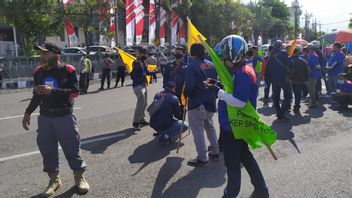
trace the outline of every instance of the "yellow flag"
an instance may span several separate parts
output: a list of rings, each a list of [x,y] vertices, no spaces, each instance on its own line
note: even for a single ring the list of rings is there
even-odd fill
[[[124,51],[119,48],[116,47],[116,49],[120,55],[123,61],[127,68],[129,74],[131,72],[133,68],[133,62],[137,59],[134,56]],[[153,71],[157,69],[157,65],[148,65],[148,71]],[[148,75],[146,76],[147,80],[147,84],[149,84],[150,80],[150,75]]]
[[[135,57],[124,51],[118,48],[116,48],[123,61],[127,68],[129,74],[131,72],[133,67],[132,66],[133,62],[137,59]]]
[[[183,107],[184,106],[187,104],[187,99],[184,94],[185,84],[184,82],[182,89],[180,101]]]
[[[206,41],[206,39],[196,28],[192,23],[190,19],[187,18],[188,24],[188,40],[187,45],[188,51],[190,51],[191,45],[198,42],[200,43],[200,39],[199,41],[198,36],[199,34],[203,40]]]
[[[297,43],[297,39],[295,39],[292,43],[288,52],[288,55],[291,56],[293,55],[294,51],[295,48]]]

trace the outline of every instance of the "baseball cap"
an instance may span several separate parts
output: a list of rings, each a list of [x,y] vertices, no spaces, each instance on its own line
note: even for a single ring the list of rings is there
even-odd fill
[[[48,52],[49,51],[53,52],[57,54],[60,54],[61,52],[61,48],[59,47],[55,44],[51,42],[47,42],[43,43],[44,44],[34,46],[35,51],[36,50],[39,50]]]

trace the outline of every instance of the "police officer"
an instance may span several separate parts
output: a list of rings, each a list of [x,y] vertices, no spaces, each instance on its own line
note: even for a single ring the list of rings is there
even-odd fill
[[[110,87],[111,70],[112,67],[114,63],[111,58],[110,58],[108,54],[105,54],[103,59],[102,62],[102,71],[101,84],[101,88],[100,86],[99,90],[104,90],[104,87],[105,79],[107,79],[107,89],[111,88]]]
[[[78,133],[78,129],[75,115],[73,113],[74,98],[79,95],[78,82],[74,66],[60,62],[60,53],[61,49],[53,43],[48,42],[33,48],[40,51],[40,65],[35,68],[34,73],[34,89],[31,101],[25,111],[22,123],[24,129],[29,131],[30,119],[31,113],[40,105],[40,114],[38,118],[38,128],[37,143],[41,154],[43,158],[44,172],[48,173],[50,179],[49,184],[46,189],[42,192],[42,196],[47,197],[53,195],[56,190],[62,186],[59,174],[59,169],[58,142],[60,144],[70,167],[73,171],[75,183],[81,193],[86,193],[89,189],[89,185],[83,175],[86,169],[86,164],[82,159],[80,155],[80,137]]]

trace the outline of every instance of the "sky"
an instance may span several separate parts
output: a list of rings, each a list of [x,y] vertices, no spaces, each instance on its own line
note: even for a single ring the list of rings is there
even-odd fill
[[[352,18],[352,0],[334,0],[330,1],[314,0],[298,0],[301,7],[302,13],[300,23],[303,28],[304,24],[304,20],[303,19],[306,12],[312,14],[311,22],[313,22],[316,17],[317,23],[321,23],[321,31],[330,32],[334,29],[340,30],[348,28],[349,19]],[[290,7],[293,0],[282,0]],[[241,2],[246,3],[250,2],[250,0],[241,0]],[[319,25],[318,28],[319,31]]]

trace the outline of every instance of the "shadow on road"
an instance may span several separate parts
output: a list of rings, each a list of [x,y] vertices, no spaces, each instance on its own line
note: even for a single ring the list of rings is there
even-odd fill
[[[151,140],[151,141],[136,148],[133,153],[128,159],[130,163],[143,163],[141,167],[133,174],[133,176],[137,175],[139,172],[150,164],[154,162],[158,161],[164,158],[169,155],[171,151],[176,149],[177,148],[177,144],[173,143],[175,144],[164,145],[157,142],[157,139],[156,139]],[[181,142],[181,146],[183,146],[182,144]]]
[[[308,109],[310,108],[308,108],[305,112],[307,115],[308,113],[310,117],[313,118],[319,118],[324,116],[324,112],[327,110],[324,106],[320,105],[319,105],[315,108]]]
[[[207,167],[202,167],[194,168],[186,175],[175,182],[171,184],[171,186],[165,190],[165,192],[161,194],[162,189],[166,184],[166,179],[170,178],[169,174],[165,180],[161,179],[163,183],[158,183],[159,175],[163,178],[161,175],[163,174],[167,174],[168,168],[164,167],[160,170],[159,174],[154,187],[153,193],[151,197],[154,198],[158,197],[165,198],[179,198],[181,197],[194,198],[198,197],[199,191],[203,188],[217,188],[223,185],[226,181],[225,177],[226,169],[224,165],[222,160],[216,162],[210,162]],[[170,162],[165,164],[165,166],[170,164]],[[178,159],[172,159],[177,160]]]
[[[151,197],[160,197],[162,194],[162,192],[171,178],[173,177],[181,167],[182,163],[184,159],[179,157],[167,157],[166,161],[160,170],[155,181]]]
[[[70,198],[74,196],[75,195],[85,195],[86,193],[84,194],[80,193],[77,188],[76,186],[72,186],[72,187],[63,193],[58,195],[54,196],[54,198]],[[30,197],[32,198],[45,198],[39,194],[37,195]]]
[[[126,139],[135,134],[135,132],[132,128],[128,128],[120,131],[101,135],[96,136],[83,139],[80,141],[82,142],[81,149],[89,151],[93,154],[101,154],[105,152],[109,146],[110,146],[122,140]]]
[[[276,131],[277,135],[277,139],[280,140],[288,140],[294,147],[297,151],[299,153],[301,153],[295,141],[294,140],[295,135],[294,134],[292,131],[292,126],[291,120],[288,122],[283,122],[276,120],[272,123],[272,125],[271,126],[274,131]]]
[[[78,194],[78,191],[76,187],[74,186],[73,186],[65,192],[61,194],[54,197],[55,198],[70,198],[74,196],[76,194]]]
[[[342,116],[347,117],[352,117],[352,109],[350,108],[344,108],[339,105],[340,104],[335,103],[334,104],[330,104],[330,106],[328,108],[334,111],[336,111],[342,115]]]
[[[257,109],[257,112],[265,116],[269,116],[277,114],[276,113],[276,111],[274,107],[271,107],[266,105],[264,106],[263,106]]]
[[[17,102],[23,102],[30,101],[32,99],[30,98],[26,98],[28,99],[24,99]]]
[[[83,94],[83,95],[87,95],[100,93],[100,90],[96,90],[92,91],[88,91],[87,94]]]
[[[303,114],[299,113],[294,115],[289,114],[288,117],[290,121],[291,125],[296,126],[298,126],[304,124],[309,124],[311,121],[311,116],[307,115],[302,116],[302,115]]]

